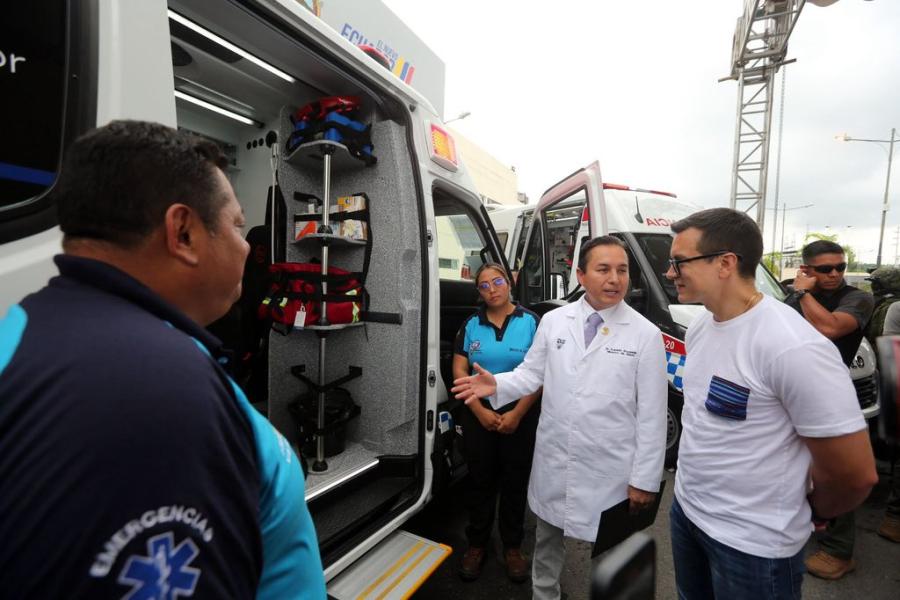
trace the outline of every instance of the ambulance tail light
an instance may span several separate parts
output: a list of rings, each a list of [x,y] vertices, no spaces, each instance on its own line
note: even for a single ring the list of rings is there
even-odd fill
[[[454,141],[451,135],[444,129],[434,124],[430,124],[427,139],[431,160],[446,169],[455,172],[458,170],[458,160]]]

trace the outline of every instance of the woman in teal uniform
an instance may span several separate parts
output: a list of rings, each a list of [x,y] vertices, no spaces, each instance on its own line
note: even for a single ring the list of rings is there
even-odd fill
[[[463,408],[462,422],[465,453],[469,471],[465,500],[470,517],[466,530],[469,546],[460,563],[458,575],[469,582],[479,577],[485,559],[499,493],[498,527],[504,548],[503,557],[509,578],[516,583],[528,579],[528,564],[521,552],[526,497],[539,410],[534,404],[539,397],[538,392],[496,409],[486,399]],[[493,373],[511,371],[522,362],[533,341],[539,319],[535,314],[512,302],[510,295],[510,279],[502,265],[487,262],[476,273],[475,281],[483,306],[462,325],[456,339],[453,363],[454,379],[471,375],[474,362]]]

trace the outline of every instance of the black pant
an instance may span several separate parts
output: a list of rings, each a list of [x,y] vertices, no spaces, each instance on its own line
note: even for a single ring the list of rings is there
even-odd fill
[[[490,537],[499,490],[499,531],[504,548],[520,548],[524,534],[523,527],[529,479],[540,407],[538,401],[523,417],[516,431],[510,435],[486,430],[468,408],[463,408],[463,438],[469,473],[465,495],[465,503],[469,513],[469,524],[465,530],[470,546],[485,547]],[[502,412],[512,409],[513,404],[503,407]]]

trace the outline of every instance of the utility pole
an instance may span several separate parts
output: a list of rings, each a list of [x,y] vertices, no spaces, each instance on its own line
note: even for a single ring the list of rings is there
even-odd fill
[[[879,242],[877,260],[877,266],[881,266],[882,250],[882,246],[884,231],[886,216],[889,206],[888,202],[889,198],[889,193],[891,170],[896,129],[892,128],[891,133],[888,158],[887,174],[881,218],[881,233],[879,238]]]
[[[780,256],[778,268],[778,276],[781,277],[781,273],[783,269],[784,259],[784,242],[785,228],[786,212],[796,210],[808,208],[814,206],[812,203],[799,206],[790,207],[789,208],[785,202],[780,208],[782,214],[781,233]],[[777,209],[773,216],[773,224],[777,222]],[[768,208],[767,210],[772,210],[772,208]],[[774,246],[772,251],[774,254]]]
[[[853,138],[845,133],[834,137],[837,141],[850,142],[848,141],[863,142],[885,143],[888,144],[888,155],[887,172],[884,195],[881,213],[881,221],[877,255],[877,262],[876,266],[881,266],[882,260],[882,250],[886,217],[886,214],[889,208],[889,193],[892,161],[894,145],[899,139],[895,137],[896,132],[896,128],[892,128],[891,135],[889,140]]]

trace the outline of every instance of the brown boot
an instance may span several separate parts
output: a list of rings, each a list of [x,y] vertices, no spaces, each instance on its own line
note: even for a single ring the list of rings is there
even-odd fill
[[[832,580],[837,580],[856,569],[856,562],[852,559],[845,560],[833,556],[822,550],[820,550],[806,559],[805,563],[807,570],[810,574],[823,579]]]
[[[465,581],[474,581],[480,576],[486,555],[485,549],[478,547],[469,547],[462,558],[457,571],[458,576]]]
[[[900,543],[900,518],[892,516],[885,516],[877,531],[877,534],[895,543]]]
[[[529,574],[528,563],[519,548],[510,548],[505,550],[504,557],[508,578],[515,583],[521,583],[527,580]]]

